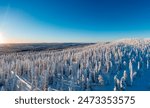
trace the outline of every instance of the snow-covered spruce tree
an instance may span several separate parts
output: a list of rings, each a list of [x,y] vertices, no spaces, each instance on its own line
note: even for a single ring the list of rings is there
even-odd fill
[[[87,81],[86,87],[86,91],[90,91],[91,89],[91,83],[88,77],[87,79],[86,83]]]
[[[117,77],[117,75],[115,75],[114,78],[114,91],[120,91],[120,81]]]
[[[149,62],[150,64],[150,55],[149,57],[150,51],[150,40],[145,40],[141,41],[137,39],[126,39],[128,40],[123,40],[107,43],[99,43],[83,47],[69,48],[61,50],[50,51],[28,52],[22,52],[0,55],[0,72],[1,70],[0,77],[1,75],[0,81],[6,90],[10,90],[10,84],[8,83],[11,78],[11,74],[10,71],[14,71],[19,77],[24,79],[29,82],[33,88],[39,87],[37,88],[41,90],[47,90],[48,86],[53,90],[67,90],[70,86],[74,85],[73,90],[86,90],[91,85],[90,89],[93,90],[95,89],[95,85],[99,84],[99,75],[101,75],[104,81],[104,85],[108,84],[113,85],[112,79],[117,73],[117,78],[116,83],[114,79],[114,84],[119,84],[120,88],[116,86],[119,91],[125,80],[127,85],[126,88],[130,85],[133,85],[134,80],[138,80],[138,76],[140,73],[142,78],[150,69]],[[124,79],[124,71],[126,71],[127,78]],[[44,71],[48,71],[48,75],[45,77]],[[47,67],[43,70],[44,65]],[[99,89],[102,87],[99,85]],[[75,61],[75,63],[72,62]]]
[[[36,82],[35,70],[33,60],[31,63],[31,82],[32,90],[36,89],[35,88],[35,82],[36,84],[35,80]]]
[[[125,91],[126,90],[127,82],[127,74],[125,70],[122,77],[121,76],[120,85],[120,90]]]
[[[104,80],[102,76],[103,75],[99,75],[98,80],[100,85],[103,86],[104,84]]]
[[[130,84],[132,87],[133,81],[133,68],[131,60],[130,60],[129,64],[130,76]]]

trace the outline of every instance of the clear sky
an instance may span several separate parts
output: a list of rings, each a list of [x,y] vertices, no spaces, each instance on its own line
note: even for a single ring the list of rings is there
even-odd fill
[[[93,42],[113,40],[125,38],[150,38],[150,0],[0,0],[0,43],[10,43],[33,42]]]

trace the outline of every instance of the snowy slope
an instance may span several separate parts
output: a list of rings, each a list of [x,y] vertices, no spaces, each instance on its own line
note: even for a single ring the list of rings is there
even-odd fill
[[[19,86],[20,88],[19,90],[62,90],[69,91],[67,90],[75,91],[73,90],[82,91],[86,90],[91,91],[100,90],[98,91],[105,90],[122,90],[150,90],[150,39],[123,39],[119,40],[113,42],[99,43],[91,45],[78,48],[71,48],[65,49],[61,51],[51,51],[29,52],[25,52],[5,54],[0,56],[0,89],[5,90],[17,90],[15,78],[17,78],[12,77],[12,70],[18,77],[17,82],[21,82],[24,86]]]

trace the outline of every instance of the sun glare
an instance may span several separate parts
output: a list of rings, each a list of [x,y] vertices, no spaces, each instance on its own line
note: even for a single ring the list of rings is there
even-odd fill
[[[5,43],[5,39],[2,33],[0,33],[0,44],[1,44]]]

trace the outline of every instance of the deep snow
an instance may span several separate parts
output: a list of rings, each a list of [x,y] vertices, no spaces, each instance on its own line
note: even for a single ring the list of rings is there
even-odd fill
[[[21,52],[17,53],[17,52],[6,54],[0,55],[0,89],[8,91],[21,90],[23,91],[28,90],[40,90],[44,91],[45,90],[78,91],[110,91],[114,90],[121,91],[129,90],[127,91],[137,90],[135,91],[141,90],[150,91],[150,39],[124,39],[123,40],[113,41],[114,42],[99,43],[77,48],[70,48],[62,50],[55,51]]]

